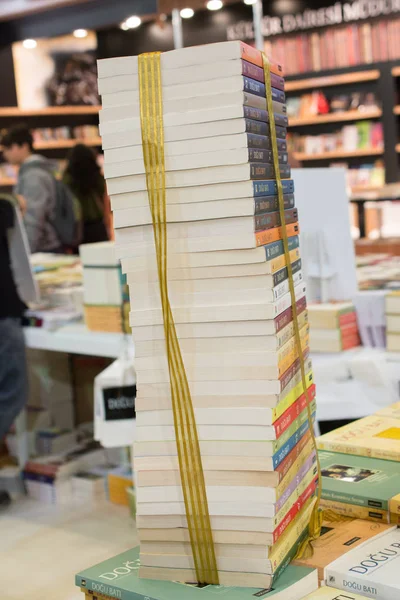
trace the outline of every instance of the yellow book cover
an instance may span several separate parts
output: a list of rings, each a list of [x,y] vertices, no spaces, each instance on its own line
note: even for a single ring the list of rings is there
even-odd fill
[[[282,562],[308,525],[311,517],[311,513],[314,505],[314,499],[310,499],[296,517],[276,543],[271,547],[268,556],[271,562],[273,571],[275,571]]]
[[[320,538],[313,542],[314,554],[311,558],[296,559],[292,564],[318,569],[318,576],[320,581],[324,581],[324,571],[325,567],[335,560],[356,547],[361,545],[374,537],[382,535],[394,527],[390,525],[361,520],[336,522],[324,521]]]
[[[283,346],[279,352],[278,357],[279,362],[278,365],[279,372],[279,376],[282,376],[298,357],[298,353],[295,338],[293,338]],[[301,345],[303,352],[308,348],[309,344],[309,328],[307,324],[300,332]]]
[[[389,502],[389,510],[392,515],[400,515],[400,494],[398,494],[392,498]]]
[[[287,394],[279,403],[273,410],[273,414],[272,421],[274,422],[296,401],[303,393],[303,384],[301,380],[301,375],[300,371],[294,376],[300,380]],[[307,390],[312,386],[314,382],[312,370],[306,374]]]
[[[359,420],[317,438],[317,444],[319,449],[346,454],[351,454],[400,462],[400,420],[374,415]]]
[[[302,600],[368,600],[368,598],[364,596],[348,591],[344,592],[340,590],[330,587],[324,586],[307,596]]]
[[[282,269],[286,266],[286,258],[284,254],[283,254],[271,259],[270,263],[271,273],[273,274],[278,271]],[[300,258],[300,253],[299,248],[295,248],[290,251],[289,255],[291,264]]]
[[[388,511],[379,509],[372,508],[370,507],[344,503],[328,499],[321,499],[321,507],[327,510],[331,510],[336,513],[349,518],[357,519],[361,519],[383,523],[388,523],[390,519]]]
[[[377,415],[375,416],[380,416],[397,419],[400,419],[400,402],[397,402],[373,414]]]

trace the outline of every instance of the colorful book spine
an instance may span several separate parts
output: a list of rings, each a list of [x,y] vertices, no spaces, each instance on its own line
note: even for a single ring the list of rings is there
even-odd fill
[[[290,307],[284,311],[277,316],[274,320],[276,334],[287,325],[292,322],[293,318],[292,313],[292,308]],[[306,301],[305,297],[298,299],[296,306],[298,315],[306,309]]]
[[[283,269],[286,265],[286,258],[284,254],[282,254],[270,260],[270,269],[272,274],[278,271]],[[296,248],[289,252],[289,259],[291,264],[299,259],[300,255],[299,248]]]
[[[298,420],[302,420],[302,423],[298,430],[293,433],[288,440],[272,457],[274,470],[276,469],[280,463],[284,460],[289,453],[295,446],[303,435],[308,431],[308,415],[307,411],[303,411],[304,415],[303,413]],[[315,411],[312,415],[313,423],[315,420]],[[293,426],[292,426],[286,431],[291,431]]]
[[[261,213],[270,212],[274,212],[279,210],[279,201],[277,196],[264,196],[266,197],[255,198],[254,204],[255,206],[255,215]],[[294,194],[284,194],[284,205],[285,211],[294,207]],[[277,251],[275,255],[282,253]],[[289,250],[293,249],[293,245]]]
[[[253,180],[262,180],[270,178],[274,176],[274,167],[272,164],[256,163],[249,163],[250,167],[250,178]],[[282,178],[290,178],[290,167],[287,165],[280,165],[280,173]]]
[[[351,504],[341,502],[323,498],[321,501],[321,507],[326,510],[330,510],[342,516],[354,519],[360,519],[379,522],[388,523],[390,522],[390,513],[387,511]]]
[[[279,418],[278,420],[274,422],[273,426],[275,430],[276,436],[278,439],[299,416],[306,408],[308,403],[311,403],[315,397],[316,393],[316,388],[314,383],[308,390],[307,394],[303,393]]]
[[[282,227],[277,227],[270,229],[256,232],[255,237],[257,246],[263,246],[275,241],[282,239]],[[297,222],[286,225],[287,236],[291,237],[299,234],[299,226]]]
[[[293,474],[293,469],[297,469],[296,465],[300,465],[304,460],[307,448],[310,452],[311,435],[308,430],[276,469],[276,472],[279,476],[279,484],[276,492],[276,496],[278,499],[286,486],[286,477],[290,478]]]
[[[250,149],[261,149],[272,150],[272,146],[270,137],[263,135],[259,135],[251,133],[247,133],[248,147]],[[287,141],[280,139],[282,140],[277,140],[277,147],[279,152],[287,152]]]
[[[255,181],[253,183],[254,197],[265,196],[276,196],[278,192],[277,193],[277,188],[276,181]],[[283,194],[294,194],[294,183],[292,179],[287,179],[282,182],[282,186]]]
[[[254,148],[248,148],[249,162],[254,162],[267,163],[272,164],[273,160],[272,151],[270,150]],[[288,156],[287,152],[279,152],[278,155],[280,165],[286,165],[288,162]]]
[[[286,266],[285,267],[278,271],[274,273],[273,274],[273,279],[274,287],[278,285],[282,282],[288,279],[288,270]],[[291,261],[292,269],[292,273],[294,274],[301,270],[302,263],[300,258],[294,261]]]
[[[263,109],[244,105],[243,108],[244,117],[247,119],[250,119],[267,123],[269,123],[269,115],[267,111]],[[274,113],[275,124],[280,127],[284,128],[288,128],[288,116],[278,113]]]
[[[296,382],[294,386],[288,391],[279,403],[273,410],[273,422],[280,417],[302,393],[303,385],[301,380],[300,371],[298,371],[298,377],[295,376],[294,379],[296,378]],[[306,377],[307,389],[309,390],[314,384],[312,371],[306,372]]]
[[[281,221],[280,214],[277,210],[276,212],[271,212],[255,215],[255,230],[258,231],[266,230],[271,228],[281,226]],[[285,223],[290,224],[295,223],[298,219],[298,212],[296,208],[285,210]]]
[[[255,80],[245,76],[243,77],[244,87],[245,91],[259,96],[265,98],[266,96],[265,84],[260,81]],[[273,101],[284,103],[286,100],[284,91],[280,90],[276,88],[272,88],[272,97]]]
[[[247,133],[255,134],[263,136],[270,136],[270,128],[268,123],[263,121],[246,118],[245,121],[245,128]],[[275,124],[276,133],[278,140],[286,141],[287,131],[285,127],[278,126]]]

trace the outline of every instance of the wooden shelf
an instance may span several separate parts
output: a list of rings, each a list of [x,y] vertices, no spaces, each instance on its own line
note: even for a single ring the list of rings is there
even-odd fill
[[[7,177],[1,178],[0,176],[0,187],[13,187],[16,183],[16,179]]]
[[[327,87],[371,81],[379,79],[380,75],[380,70],[370,70],[368,71],[362,71],[351,73],[347,73],[336,75],[317,77],[300,80],[289,81],[285,83],[285,91],[288,92],[323,87]]]
[[[330,152],[325,152],[317,154],[307,154],[303,152],[298,152],[294,153],[294,157],[300,162],[307,161],[327,160],[331,159],[359,157],[381,155],[383,154],[383,149],[369,148],[371,149],[360,149],[352,151],[339,150]]]
[[[90,115],[94,115],[99,114],[100,106],[62,106],[58,107],[48,107],[41,109],[32,110],[26,109],[21,109],[17,107],[4,107],[0,108],[0,117],[30,117],[45,116]]]
[[[56,149],[73,148],[76,144],[81,143],[93,147],[97,146],[101,146],[102,142],[100,136],[95,138],[71,139],[59,140],[55,140],[36,142],[34,145],[35,150]]]
[[[400,66],[395,66],[397,67],[393,67],[391,72],[393,77],[400,77]]]
[[[340,122],[380,118],[382,115],[382,110],[378,109],[369,109],[371,110],[360,111],[358,110],[346,111],[335,113],[331,113],[323,115],[317,115],[313,117],[305,118],[289,118],[289,126],[294,127],[318,124]]]

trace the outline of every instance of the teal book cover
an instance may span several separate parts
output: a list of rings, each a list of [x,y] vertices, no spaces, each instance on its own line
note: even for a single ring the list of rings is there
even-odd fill
[[[333,501],[379,509],[388,510],[389,501],[394,496],[400,493],[400,470],[397,462],[331,452],[319,450],[322,478],[322,498]]]
[[[277,600],[300,600],[305,596],[318,588],[317,570],[290,565],[279,578],[271,590],[261,590],[250,588],[234,588],[219,586],[201,586],[172,582],[140,579],[138,573],[140,565],[139,556],[139,546],[99,564],[76,575],[76,585],[94,595],[98,594],[121,600],[205,600],[223,596],[230,600],[248,600],[258,598],[263,598]]]

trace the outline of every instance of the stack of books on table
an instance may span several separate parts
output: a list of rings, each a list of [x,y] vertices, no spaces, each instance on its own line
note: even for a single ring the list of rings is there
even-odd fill
[[[297,212],[286,147],[286,114],[284,84],[279,66],[271,65],[272,92],[291,263],[308,392],[304,391],[300,371],[300,358],[294,336],[293,315],[272,156],[270,130],[261,53],[238,41],[171,51],[161,55],[165,149],[168,258],[168,293],[194,408],[220,585],[269,588],[293,557],[306,534],[318,482],[316,458],[309,428],[307,403],[315,417],[315,396],[309,352],[306,302],[299,247]],[[104,100],[100,118],[105,156],[105,174],[114,212],[116,247],[130,286],[132,309],[130,318],[135,344],[138,393],[136,401],[137,429],[134,453],[137,499],[137,524],[141,547],[141,577],[192,582],[196,580],[178,460],[152,219],[147,191],[141,136],[138,71],[138,57],[99,61],[99,88]]]
[[[85,323],[89,330],[122,333],[129,331],[129,296],[125,276],[122,275],[120,261],[116,257],[114,243],[110,241],[91,244],[84,244],[79,247],[79,251],[82,262],[83,270],[84,307]]]
[[[330,303],[312,304],[308,306],[310,330],[310,347],[312,352],[338,352],[359,346],[360,340],[358,332],[357,319],[355,308],[352,302],[342,302],[338,303]]]
[[[388,292],[385,299],[386,329],[387,351],[400,352],[400,290],[395,290],[397,291]]]

